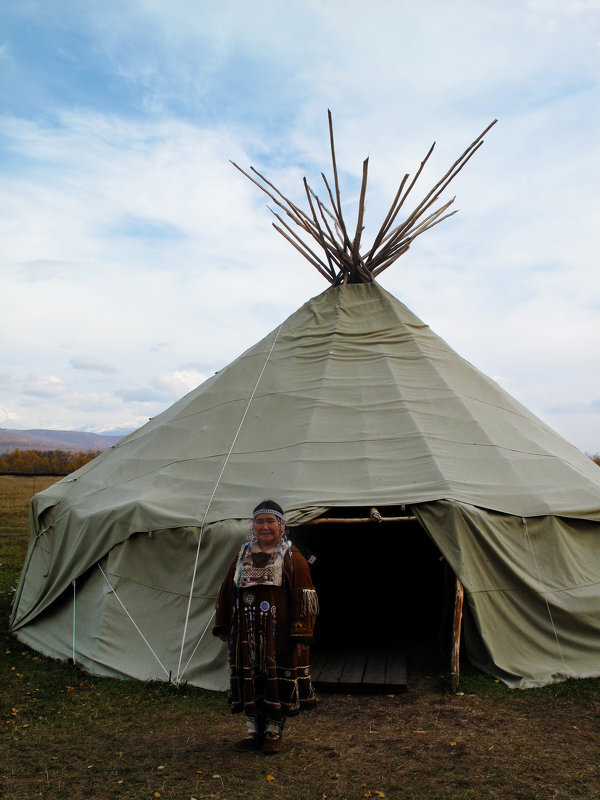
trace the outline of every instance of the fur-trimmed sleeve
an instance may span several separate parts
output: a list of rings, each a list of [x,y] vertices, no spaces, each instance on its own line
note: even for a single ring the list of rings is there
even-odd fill
[[[233,578],[237,559],[236,555],[221,586],[217,595],[216,603],[215,624],[213,628],[213,635],[220,636],[224,634],[228,635],[231,627],[232,617],[234,611],[235,595],[235,590]]]
[[[312,639],[316,618],[319,612],[317,593],[313,585],[309,567],[305,559],[297,549],[292,547],[291,558],[288,554],[289,562],[286,566],[289,570],[291,608],[290,609],[290,638],[299,643],[309,644]]]

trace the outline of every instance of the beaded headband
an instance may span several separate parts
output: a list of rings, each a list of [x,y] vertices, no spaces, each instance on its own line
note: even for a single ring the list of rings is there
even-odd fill
[[[284,521],[283,515],[278,511],[274,509],[265,508],[261,508],[256,510],[253,514],[253,519],[260,514],[273,514],[282,521]]]

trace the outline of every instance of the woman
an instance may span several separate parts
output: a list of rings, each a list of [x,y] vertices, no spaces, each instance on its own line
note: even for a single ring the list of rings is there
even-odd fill
[[[315,703],[308,664],[308,648],[312,637],[318,604],[308,565],[301,553],[286,539],[283,510],[273,500],[264,500],[254,509],[252,530],[231,565],[217,597],[216,623],[213,633],[229,644],[230,700],[233,713],[246,712],[246,737],[234,745],[237,750],[262,749],[265,754],[281,750],[281,736],[285,717]]]

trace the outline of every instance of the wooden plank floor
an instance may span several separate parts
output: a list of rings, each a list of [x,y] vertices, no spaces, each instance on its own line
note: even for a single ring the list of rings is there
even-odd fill
[[[378,651],[351,651],[315,652],[311,653],[311,671],[313,683],[317,689],[351,692],[355,691],[374,692],[407,691],[407,673],[406,654],[401,650]]]

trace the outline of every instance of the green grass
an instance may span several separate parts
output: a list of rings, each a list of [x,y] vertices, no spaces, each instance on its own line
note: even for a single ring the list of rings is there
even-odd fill
[[[192,686],[178,687],[164,683],[147,683],[90,676],[72,664],[47,658],[22,645],[8,632],[7,625],[12,600],[27,547],[27,504],[34,489],[40,490],[57,479],[3,477],[0,481],[0,616],[2,622],[0,641],[0,697],[4,728],[0,742],[1,798],[28,798],[39,796],[60,798],[151,797],[158,791],[164,798],[167,785],[178,786],[179,777],[168,775],[165,752],[164,741],[171,740],[170,748],[175,754],[182,746],[172,734],[178,728],[184,736],[190,737],[190,721],[202,716],[201,727],[222,721],[228,712],[224,695],[204,691]],[[198,752],[193,772],[197,784],[212,756]],[[186,788],[184,796],[193,796]]]
[[[600,798],[599,748],[600,744],[600,680],[570,681],[536,690],[516,691],[465,665],[458,697],[448,694],[439,667],[407,693],[395,696],[324,695],[316,711],[291,720],[286,731],[287,751],[270,759],[256,753],[240,754],[231,750],[231,743],[242,734],[242,720],[230,716],[224,695],[192,687],[92,677],[69,663],[53,661],[21,645],[6,629],[11,600],[27,547],[27,505],[34,488],[33,480],[0,476],[0,690],[2,735],[0,739],[0,799],[27,800],[39,797],[60,800],[131,800],[160,798],[171,800],[232,800],[236,798],[272,798],[276,800],[351,800],[385,795],[390,800],[478,800],[501,797],[513,800]],[[36,479],[36,491],[53,481]]]

